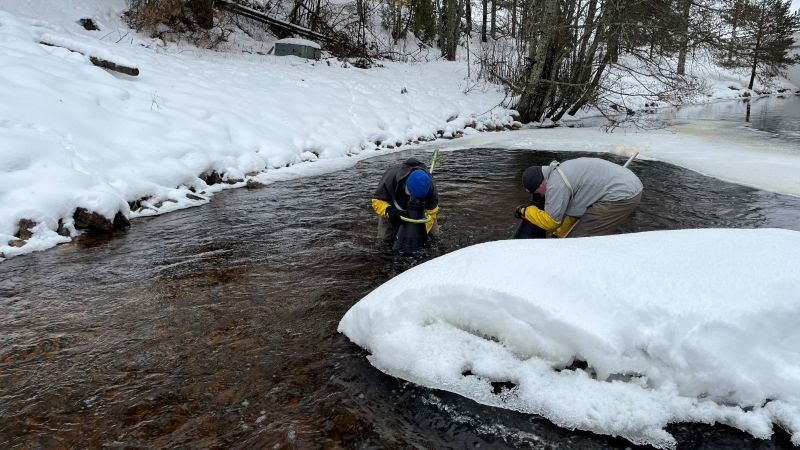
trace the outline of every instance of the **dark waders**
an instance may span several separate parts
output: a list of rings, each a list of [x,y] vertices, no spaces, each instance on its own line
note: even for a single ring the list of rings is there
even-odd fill
[[[546,231],[543,229],[538,227],[527,220],[523,218],[512,238],[513,239],[540,239],[546,237]],[[534,194],[530,203],[529,204],[543,210],[545,201],[544,197],[540,195]]]
[[[424,246],[428,240],[428,235],[425,223],[404,222],[399,226],[395,241],[393,245],[393,250],[403,252],[407,252],[416,250]],[[405,216],[410,219],[425,219],[425,214],[424,207],[422,201],[413,197],[409,200]]]

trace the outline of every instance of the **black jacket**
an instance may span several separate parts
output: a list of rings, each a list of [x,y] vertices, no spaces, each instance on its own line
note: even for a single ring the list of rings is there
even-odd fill
[[[409,197],[405,191],[405,180],[414,169],[421,169],[430,175],[425,164],[414,158],[410,158],[401,164],[388,168],[381,179],[379,184],[372,198],[374,198],[388,202],[391,204],[395,203],[400,209],[405,210],[409,201]],[[431,210],[438,206],[438,192],[432,176],[431,177],[431,186],[427,196],[424,198],[424,209]]]

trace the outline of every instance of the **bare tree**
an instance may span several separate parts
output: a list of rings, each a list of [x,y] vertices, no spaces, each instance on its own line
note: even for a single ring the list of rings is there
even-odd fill
[[[487,42],[487,29],[488,7],[488,0],[482,0],[482,19],[481,34],[481,38],[482,42]]]

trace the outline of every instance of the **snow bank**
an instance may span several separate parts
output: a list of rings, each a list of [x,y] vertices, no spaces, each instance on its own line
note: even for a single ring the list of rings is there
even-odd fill
[[[313,174],[315,162],[359,157],[422,138],[431,139],[471,127],[479,129],[512,124],[511,111],[497,106],[505,96],[496,88],[474,89],[465,95],[466,65],[446,62],[413,65],[385,63],[385,67],[366,70],[343,66],[337,60],[313,62],[293,57],[207,51],[145,38],[128,29],[119,17],[125,8],[125,0],[3,0],[0,4],[0,224],[0,258],[46,248],[66,239],[55,234],[59,221],[74,234],[72,214],[80,206],[112,219],[117,211],[131,218],[204,203],[225,184],[210,186],[197,176],[215,171],[237,186],[250,174],[285,170],[286,166],[298,166]],[[43,39],[115,62],[141,69],[139,77],[124,76],[92,65],[87,56],[38,43]],[[20,219],[32,219],[40,225],[23,247],[6,245],[14,239]],[[100,27],[100,31],[86,31],[77,20],[90,16]]]
[[[800,445],[800,274],[800,233],[777,229],[743,230],[708,229],[654,232],[581,239],[497,241],[465,248],[419,265],[383,284],[348,310],[337,329],[371,353],[368,360],[381,371],[429,387],[454,392],[484,404],[543,415],[560,426],[625,437],[633,442],[667,448],[676,444],[663,427],[672,422],[725,423],[764,439],[771,435],[773,422],[790,431],[794,443]],[[491,382],[509,382],[516,385],[495,395]],[[569,367],[575,360],[586,361],[587,369]]]
[[[321,49],[321,47],[318,43],[306,39],[298,38],[286,38],[275,41],[277,43],[290,44],[308,46],[317,49]]]

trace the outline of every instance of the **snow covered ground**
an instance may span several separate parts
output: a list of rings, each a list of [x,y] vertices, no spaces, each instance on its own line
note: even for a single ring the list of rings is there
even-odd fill
[[[464,95],[466,67],[455,63],[402,64],[385,63],[383,68],[364,70],[333,61],[310,61],[292,57],[206,51],[188,46],[174,45],[136,35],[119,18],[125,7],[124,0],[50,0],[46,1],[4,0],[0,5],[0,236],[0,253],[8,257],[50,247],[70,239],[55,233],[60,221],[74,236],[73,213],[79,206],[112,219],[118,211],[127,216],[154,214],[203,203],[226,184],[209,186],[197,176],[214,170],[234,182],[261,171],[265,181],[288,176],[275,174],[288,166],[304,167],[302,174],[319,173],[320,167],[307,163],[324,159],[327,170],[343,167],[343,158],[353,165],[358,158],[376,154],[377,142],[382,149],[422,138],[433,139],[440,130],[446,136],[470,126],[480,129],[511,124],[511,111],[497,106],[505,96],[494,86],[477,87]],[[89,55],[140,68],[136,77],[110,72],[90,64]],[[20,218],[37,222],[34,235],[22,247],[12,247]],[[88,32],[77,21],[85,17],[92,18],[101,30]],[[82,52],[39,44],[43,40]],[[140,201],[141,210],[130,211],[129,203]]]
[[[763,439],[771,436],[773,423],[787,429],[796,445],[800,445],[800,280],[800,232],[774,229],[746,230],[703,229],[653,232],[569,240],[498,241],[465,248],[419,265],[386,282],[352,307],[342,319],[338,329],[371,353],[368,360],[383,372],[429,387],[454,392],[484,404],[539,414],[562,426],[618,436],[663,448],[673,447],[676,441],[663,428],[673,422],[725,423]],[[512,382],[497,395],[491,382]],[[586,362],[585,369],[573,364],[576,360]]]

